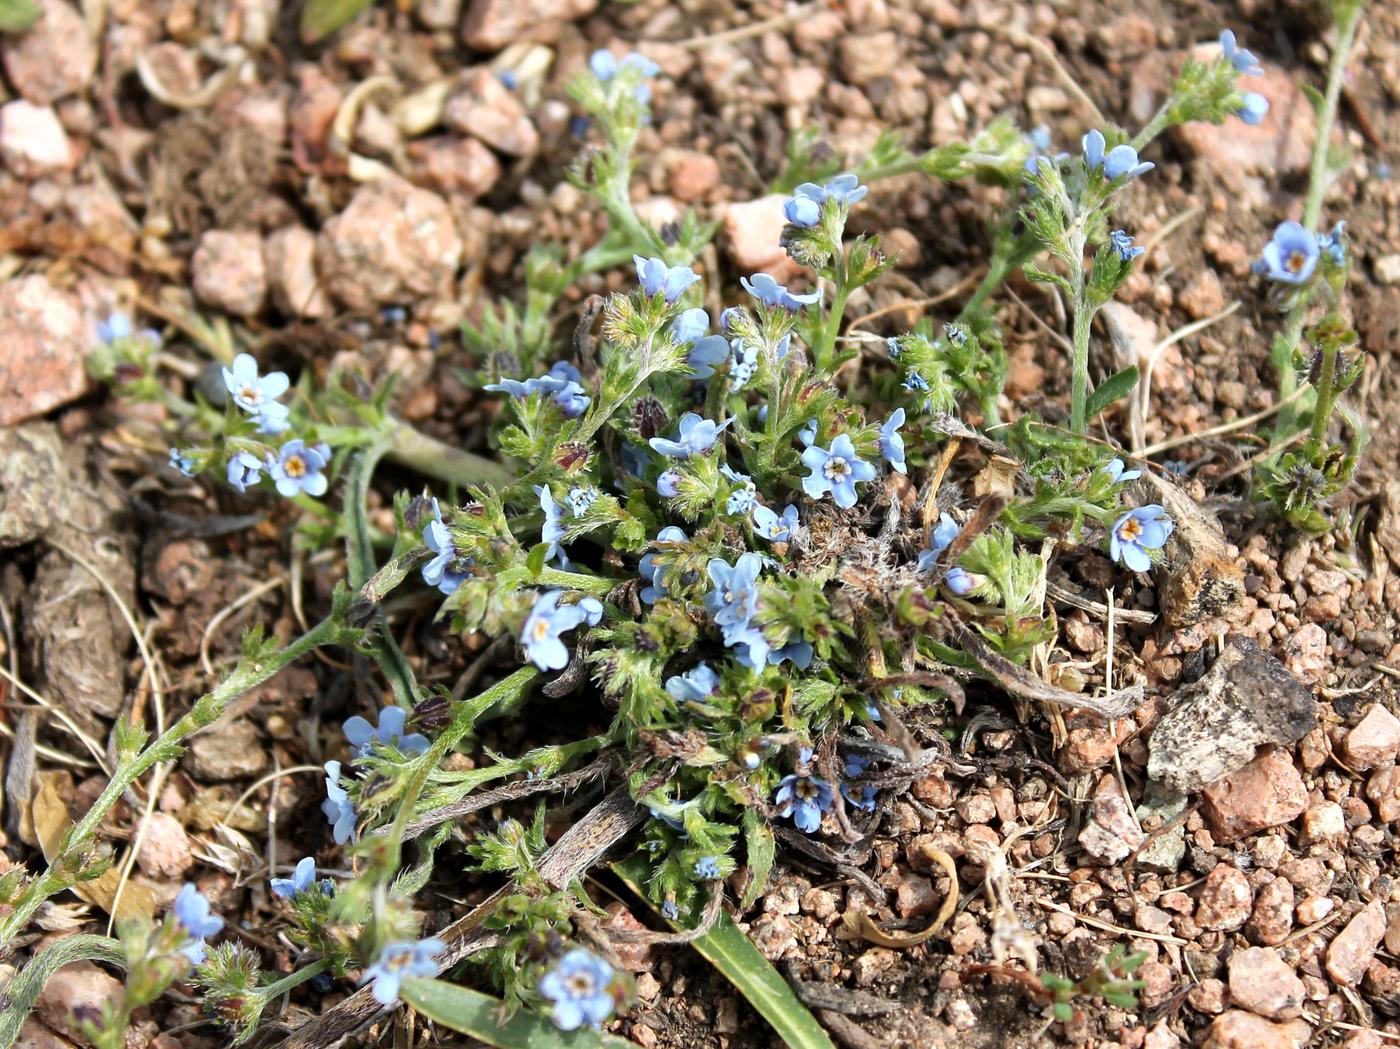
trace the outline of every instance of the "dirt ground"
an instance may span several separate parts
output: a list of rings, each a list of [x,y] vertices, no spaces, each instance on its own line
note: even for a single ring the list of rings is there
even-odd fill
[[[169,471],[163,408],[127,405],[82,375],[93,322],[119,304],[167,334],[167,382],[184,392],[209,379],[192,316],[225,317],[263,365],[322,377],[333,363],[398,377],[396,409],[428,433],[482,451],[495,405],[469,386],[458,322],[519,291],[525,250],[551,240],[572,257],[598,240],[605,219],[566,178],[583,142],[562,85],[597,47],[638,48],[662,65],[632,191],[642,213],[660,223],[687,206],[727,225],[701,261],[708,278],[732,287],[747,263],[733,206],[763,197],[784,166],[789,135],[811,127],[834,154],[856,162],[885,128],[919,149],[969,135],[1003,114],[1071,149],[1096,116],[1136,129],[1152,114],[1184,52],[1232,26],[1264,62],[1272,113],[1261,129],[1190,127],[1150,147],[1157,169],[1125,191],[1119,212],[1150,251],[1121,296],[1131,337],[1152,342],[1186,330],[1158,361],[1144,435],[1190,492],[1218,513],[1247,592],[1234,620],[1181,628],[1120,621],[1112,638],[1116,677],[1148,686],[1151,701],[1116,726],[1017,706],[991,688],[970,690],[968,710],[920,726],[950,733],[959,763],[888,802],[857,864],[887,892],[889,915],[921,928],[948,890],[922,849],[932,843],[957,859],[963,900],[945,932],[914,948],[873,946],[841,926],[854,883],[796,854],[782,855],[773,888],[739,921],[845,1046],[874,1046],[1308,1046],[1400,1044],[1400,896],[1395,835],[1400,799],[1394,748],[1367,768],[1358,756],[1379,709],[1400,714],[1400,152],[1400,5],[1372,4],[1350,63],[1335,143],[1347,159],[1323,206],[1324,225],[1345,218],[1355,260],[1348,305],[1369,363],[1349,402],[1370,428],[1363,464],[1319,538],[1285,528],[1249,501],[1247,460],[1264,449],[1276,387],[1268,345],[1281,320],[1248,266],[1279,221],[1301,215],[1313,121],[1297,84],[1323,85],[1331,37],[1311,2],[1284,0],[1043,3],[874,0],[804,4],[567,0],[468,2],[381,3],[321,46],[297,41],[295,5],[269,0],[112,0],[82,16],[65,0],[47,0],[44,38],[4,44],[0,101],[0,380],[0,566],[6,778],[2,864],[39,861],[24,813],[46,787],[79,815],[106,781],[95,770],[117,715],[174,718],[231,665],[248,626],[287,632],[325,606],[344,564],[293,536],[288,506]],[[333,865],[337,854],[319,814],[319,763],[344,717],[378,707],[379,682],[324,656],[305,660],[245,699],[163,779],[134,881],[163,902],[193,879],[274,971],[292,959],[264,887],[268,864],[313,851]],[[1150,734],[1177,691],[1206,675],[1228,634],[1252,639],[1313,693],[1320,723],[1300,740],[1265,752],[1249,797],[1192,799],[1177,867],[1097,862],[1080,839],[1118,762],[1134,804],[1142,800]],[[988,257],[987,219],[1011,203],[1006,191],[909,175],[876,184],[851,229],[881,233],[901,261],[847,312],[879,336],[952,317]],[[609,1029],[646,1047],[754,1047],[780,1044],[750,1007],[693,952],[677,947],[639,957],[637,1006]],[[314,255],[377,221],[353,206],[375,164],[428,192],[455,224],[461,256],[443,281],[410,256],[387,291],[362,271],[318,281]],[[1015,916],[1032,932],[1041,969],[1081,977],[1117,941],[1148,954],[1136,1011],[1081,998],[1073,1021],[1055,1024],[1000,965],[979,849],[1005,847]],[[996,298],[1012,364],[1004,414],[1064,415],[1070,374],[1054,338],[1066,323],[1039,286],[1014,281]],[[489,639],[446,634],[424,593],[388,609],[421,682],[453,686]],[[390,118],[395,105],[439,79],[467,82],[484,70],[515,85],[410,134]],[[226,1044],[187,989],[140,1018],[137,1044],[195,1048]],[[1051,663],[1101,666],[1110,636],[1101,616],[1065,605]],[[100,911],[64,896],[43,910],[20,958],[45,936],[106,926]],[[439,877],[428,894],[428,928],[444,926],[494,886]],[[493,725],[481,743],[508,753],[551,740],[536,719]],[[556,319],[564,336],[586,295],[627,285],[619,271],[581,280]],[[345,997],[301,987],[277,1027],[288,1030]],[[141,822],[149,782],[114,811],[105,832],[120,847]],[[1101,596],[1107,561],[1090,553],[1062,584]],[[31,1045],[68,1046],[61,1007],[50,1002]],[[426,1028],[392,1034],[392,1021],[361,1037],[364,1044],[420,1044]],[[390,469],[377,489],[385,516],[394,488],[422,482]],[[19,102],[57,118],[20,134]],[[609,712],[580,704],[568,717],[603,727]],[[1158,598],[1146,588],[1119,601],[1150,613]],[[1099,375],[1114,371],[1104,330],[1096,338]],[[39,745],[22,764],[16,739]],[[470,1044],[440,1031],[429,1044]]]

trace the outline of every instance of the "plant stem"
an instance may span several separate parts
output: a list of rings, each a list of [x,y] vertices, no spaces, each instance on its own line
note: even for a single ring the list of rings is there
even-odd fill
[[[1081,261],[1071,267],[1070,274],[1073,292],[1072,359],[1071,430],[1078,435],[1088,434],[1087,403],[1089,392],[1089,345],[1093,311],[1086,301],[1083,265]],[[1072,259],[1082,260],[1085,238],[1082,226],[1077,226],[1070,238]]]
[[[4,1007],[0,1014],[0,1049],[11,1049],[25,1020],[50,976],[61,967],[76,961],[92,961],[125,967],[126,958],[119,940],[95,935],[79,934],[64,937],[43,948],[0,992],[0,1002]],[[6,936],[0,943],[9,943]]]
[[[503,464],[466,451],[427,435],[404,422],[395,420],[390,431],[390,443],[385,453],[386,458],[424,474],[451,484],[462,486],[487,484],[503,488],[516,480],[516,474]]]
[[[1330,340],[1324,340],[1318,380],[1316,384],[1316,400],[1313,413],[1310,436],[1305,454],[1317,466],[1325,445],[1326,432],[1336,394],[1334,387],[1337,346]]]
[[[326,959],[319,959],[307,967],[297,970],[274,982],[258,989],[258,993],[263,999],[265,1003],[269,1003],[298,986],[329,970],[330,964]]]

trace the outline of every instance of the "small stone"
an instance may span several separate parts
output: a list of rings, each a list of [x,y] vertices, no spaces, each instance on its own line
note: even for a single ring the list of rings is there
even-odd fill
[[[1115,863],[1124,859],[1143,843],[1146,836],[1133,818],[1129,803],[1124,797],[1117,777],[1111,772],[1100,777],[1094,796],[1089,819],[1080,833],[1078,842],[1091,856],[1103,863]]]
[[[1307,808],[1307,792],[1301,776],[1285,750],[1270,748],[1248,765],[1205,789],[1201,811],[1217,843],[1228,843],[1258,831],[1289,823]]]
[[[444,135],[436,136],[411,143],[408,148],[408,156],[417,165],[418,177],[434,188],[449,194],[460,194],[473,199],[484,195],[494,187],[502,173],[501,164],[492,151],[476,139]]]
[[[689,203],[702,200],[719,184],[721,172],[718,162],[709,154],[691,150],[677,152],[672,160],[668,172],[668,188],[671,195],[678,200]]]
[[[1111,762],[1116,751],[1116,735],[1109,727],[1092,724],[1080,724],[1069,729],[1061,754],[1062,761],[1067,772],[1077,774],[1093,771],[1103,767]]]
[[[96,46],[80,12],[66,0],[39,0],[42,16],[23,33],[0,34],[0,54],[10,81],[24,98],[40,106],[50,105],[87,87],[95,73],[98,55]]]
[[[7,426],[42,414],[82,396],[90,388],[85,362],[94,337],[74,295],[53,286],[45,276],[34,274],[0,282],[0,404],[0,426]]]
[[[23,98],[0,106],[0,157],[8,169],[19,178],[28,180],[70,169],[74,162],[73,152],[63,127],[53,109],[35,105]]]
[[[1389,1043],[1383,1042],[1380,1036],[1371,1030],[1354,1031],[1342,1045],[1342,1049],[1386,1049],[1388,1043],[1393,1046],[1393,1042]]]
[[[805,107],[818,99],[826,82],[826,75],[824,71],[812,65],[802,65],[787,69],[776,88],[784,105],[801,108]]]
[[[23,1023],[18,1033],[13,1049],[75,1049],[75,1043],[54,1033],[33,1017],[28,1017]]]
[[[732,997],[725,997],[718,1000],[716,1004],[715,1021],[715,1033],[731,1035],[738,1032],[738,1001]]]
[[[194,292],[205,304],[238,316],[251,317],[263,308],[267,294],[267,276],[261,237],[254,231],[211,230],[203,234],[191,260]]]
[[[848,83],[859,86],[865,86],[878,79],[889,77],[899,60],[900,48],[898,35],[891,30],[863,36],[844,36],[837,45],[837,53],[841,71]]]
[[[838,902],[836,895],[825,889],[814,888],[807,891],[802,897],[800,902],[801,910],[819,921],[823,922],[837,914]]]
[[[734,265],[741,275],[747,277],[757,272],[767,272],[780,281],[785,281],[799,273],[798,265],[791,260],[779,242],[786,222],[783,207],[786,195],[772,194],[752,201],[732,204],[725,211],[723,221],[723,239]]]
[[[643,942],[634,942],[616,938],[613,942],[613,949],[622,968],[631,973],[650,972],[654,964],[651,945]],[[606,910],[610,917],[603,924],[603,928],[628,933],[643,933],[647,931],[645,925],[635,917],[625,905],[619,902],[608,904]]]
[[[320,286],[315,264],[317,244],[316,235],[308,228],[293,225],[285,227],[269,235],[264,246],[264,256],[273,303],[285,315],[290,317],[317,318],[325,316],[329,309],[324,290]]]
[[[936,913],[941,899],[927,877],[906,873],[901,877],[896,890],[896,907],[901,917],[906,918],[926,916]]]
[[[1194,319],[1204,319],[1218,314],[1225,306],[1225,297],[1220,280],[1214,269],[1206,268],[1199,271],[1194,279],[1177,297],[1178,304]]]
[[[470,48],[481,51],[496,51],[518,41],[553,43],[562,36],[569,23],[593,12],[598,7],[598,0],[472,0],[461,27],[462,40]]]
[[[220,721],[194,737],[187,755],[191,772],[198,780],[220,782],[253,777],[264,771],[268,764],[268,753],[256,727],[248,720],[242,718],[231,721]]]
[[[1163,1019],[1158,1021],[1146,1034],[1141,1049],[1179,1049],[1181,1042],[1178,1036],[1167,1025],[1167,1021]]]
[[[1235,867],[1222,863],[1213,868],[1206,877],[1198,900],[1195,920],[1202,928],[1223,931],[1231,931],[1243,925],[1251,912],[1252,894],[1248,880],[1242,872]]]
[[[956,802],[955,809],[966,824],[989,824],[996,816],[996,807],[989,796],[982,794],[973,794]]]
[[[857,987],[869,987],[894,966],[897,956],[891,949],[877,947],[866,951],[851,964]]]
[[[1217,1015],[1224,1011],[1225,1005],[1225,985],[1220,979],[1207,978],[1188,991],[1187,1000],[1193,1009],[1207,1015]]]
[[[391,176],[359,188],[344,211],[326,222],[318,238],[318,256],[324,284],[334,297],[351,309],[366,310],[424,296],[447,296],[462,256],[462,243],[449,208],[439,196]]]
[[[1352,769],[1363,770],[1394,761],[1400,748],[1400,719],[1379,703],[1370,706],[1361,721],[1346,735],[1341,747],[1343,760]]]
[[[1384,906],[1380,899],[1374,899],[1354,915],[1328,947],[1326,955],[1326,969],[1335,984],[1344,987],[1354,986],[1365,972],[1386,930],[1387,920]]]
[[[1347,829],[1345,815],[1340,805],[1330,801],[1323,801],[1311,806],[1303,813],[1300,826],[1299,843],[1305,846],[1316,844],[1338,843],[1345,837]]]
[[[636,977],[636,988],[638,996],[643,1000],[648,1001],[654,1000],[661,989],[659,981],[649,972],[643,972]]]
[[[539,135],[518,96],[504,85],[496,74],[485,66],[464,73],[458,86],[448,98],[443,113],[443,123],[453,130],[476,137],[491,147],[513,156],[531,155],[539,149]]]
[[[1317,895],[1305,897],[1297,906],[1296,911],[1298,922],[1305,927],[1311,926],[1327,918],[1335,908],[1335,903],[1329,897]]]
[[[1305,997],[1304,985],[1292,968],[1272,947],[1253,947],[1234,952],[1228,964],[1229,988],[1232,1003],[1273,1020],[1293,1019],[1301,1015],[1301,1005]]]
[[[1253,911],[1246,931],[1256,942],[1268,946],[1276,946],[1282,943],[1292,931],[1295,897],[1294,887],[1286,878],[1278,877],[1262,887],[1257,894]]]
[[[1242,1010],[1230,1010],[1217,1018],[1212,1024],[1201,1049],[1299,1049],[1311,1037],[1311,1027],[1301,1019],[1286,1023],[1276,1023]]]
[[[55,971],[45,983],[36,1004],[36,1013],[43,1022],[61,1034],[77,1036],[71,1022],[74,1012],[79,1010],[99,1012],[105,1004],[115,1005],[123,991],[122,984],[90,962],[80,961],[62,967]]]
[[[154,879],[177,880],[191,867],[194,858],[190,841],[182,825],[174,817],[162,812],[155,812],[142,819],[138,832],[141,836],[141,844],[137,856],[137,863],[144,874]]]
[[[297,68],[297,90],[288,109],[292,154],[299,169],[309,172],[319,170],[328,158],[328,142],[332,126],[344,100],[342,90],[315,64],[304,63]]]
[[[1297,84],[1296,78],[1277,66],[1264,62],[1262,75],[1249,78],[1244,87],[1263,95],[1270,102],[1269,111],[1258,126],[1249,126],[1232,116],[1223,127],[1201,122],[1188,123],[1174,129],[1175,135],[1189,151],[1198,155],[1202,163],[1223,177],[1237,177],[1241,174],[1278,175],[1305,172],[1309,166],[1312,143],[1316,137],[1317,120],[1312,106]],[[1218,48],[1211,44],[1212,54],[1218,54]]]
[[[1314,685],[1323,680],[1330,669],[1327,653],[1327,633],[1319,624],[1310,622],[1302,625],[1284,642],[1284,666],[1305,685]]]
[[[657,1043],[658,1037],[656,1031],[646,1024],[639,1022],[632,1025],[629,1033],[632,1041],[646,1049],[652,1049]]]
[[[1389,254],[1376,258],[1373,264],[1373,272],[1377,282],[1386,285],[1400,284],[1400,254]]]
[[[1150,497],[1147,501],[1163,504],[1176,526],[1165,547],[1159,570],[1155,570],[1164,619],[1168,626],[1187,627],[1212,619],[1230,619],[1236,615],[1244,595],[1243,569],[1236,563],[1218,518],[1166,478],[1147,472],[1135,486]]]

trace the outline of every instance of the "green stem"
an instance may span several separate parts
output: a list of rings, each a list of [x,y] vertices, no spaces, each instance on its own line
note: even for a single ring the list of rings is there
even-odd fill
[[[95,836],[105,816],[124,792],[158,762],[177,760],[188,737],[217,720],[233,700],[270,679],[288,664],[320,645],[333,642],[344,630],[338,616],[330,616],[263,662],[240,661],[232,675],[211,692],[198,699],[192,709],[130,762],[118,766],[105,789],[79,822],[65,835],[62,851],[30,886],[0,924],[0,944],[7,944],[20,933],[39,906],[50,897],[70,887],[72,882],[65,868],[77,868],[79,850]]]
[[[326,959],[320,959],[308,966],[293,972],[270,984],[258,988],[257,993],[268,1004],[300,985],[329,970],[331,965]]]
[[[1326,340],[1323,347],[1318,380],[1316,384],[1316,401],[1313,413],[1310,436],[1305,454],[1314,465],[1318,465],[1325,446],[1326,431],[1336,397],[1335,384],[1335,371],[1337,348],[1334,342]]]
[[[1074,433],[1084,435],[1088,431],[1087,404],[1089,393],[1089,344],[1093,312],[1086,300],[1083,266],[1081,261],[1071,267],[1070,275],[1073,292],[1073,316],[1071,353],[1072,375],[1071,406],[1071,428]],[[1072,259],[1082,260],[1085,239],[1082,227],[1077,225],[1070,238]]]
[[[40,995],[49,977],[60,968],[75,961],[101,962],[124,968],[127,961],[119,940],[101,936],[81,934],[63,937],[44,948],[0,991],[0,1049],[11,1049],[27,1016]]]
[[[516,480],[516,474],[506,465],[463,450],[425,434],[406,423],[396,420],[391,424],[389,445],[385,453],[386,458],[444,482],[461,486],[478,485],[492,485],[501,489]]]

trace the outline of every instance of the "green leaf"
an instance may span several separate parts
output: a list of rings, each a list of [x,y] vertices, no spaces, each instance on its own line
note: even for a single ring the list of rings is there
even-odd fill
[[[549,548],[549,543],[538,543],[531,549],[526,561],[526,569],[532,579],[537,579],[545,567],[545,563]]]
[[[1136,386],[1139,380],[1139,369],[1133,365],[1114,374],[1090,393],[1086,401],[1086,416],[1091,418],[1101,412],[1114,402],[1128,395]]]
[[[307,0],[301,17],[301,36],[306,43],[313,43],[320,40],[339,29],[369,8],[372,0]]]
[[[42,13],[40,7],[32,0],[0,0],[0,32],[11,33],[20,33],[27,29],[37,21]]]
[[[559,1031],[547,1017],[521,1010],[503,1024],[500,1019],[503,1002],[488,995],[438,979],[405,978],[400,993],[404,1001],[418,1012],[440,1025],[475,1038],[499,1049],[633,1049],[634,1043],[586,1027],[570,1032]]]
[[[775,855],[775,842],[773,833],[756,809],[744,808],[744,824],[747,858],[750,877],[740,903],[740,909],[745,909],[753,904],[766,888]]]
[[[1321,114],[1325,106],[1325,99],[1323,94],[1314,87],[1306,83],[1300,83],[1299,87],[1312,105],[1316,113]]]
[[[693,941],[692,946],[733,984],[774,1029],[788,1049],[836,1049],[826,1032],[784,979],[726,914],[722,912],[709,932]],[[642,900],[647,899],[641,885],[650,877],[650,867],[644,857],[637,856],[622,863],[612,865],[613,869]]]

